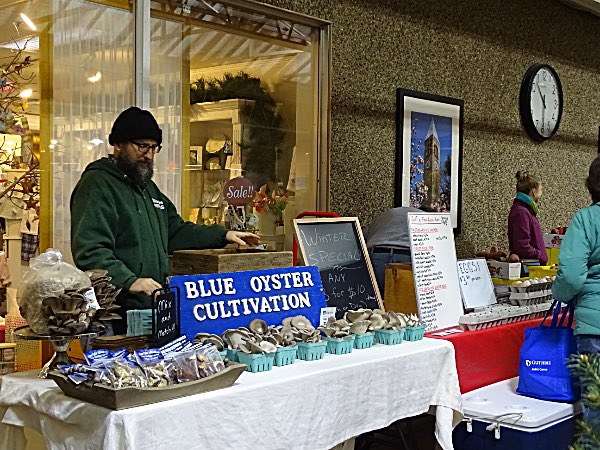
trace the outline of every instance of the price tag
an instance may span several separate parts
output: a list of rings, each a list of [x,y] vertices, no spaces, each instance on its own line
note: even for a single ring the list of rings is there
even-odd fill
[[[326,308],[321,308],[320,323],[321,326],[326,326],[329,317],[333,317],[335,318],[336,309],[338,308],[334,307],[324,307]]]

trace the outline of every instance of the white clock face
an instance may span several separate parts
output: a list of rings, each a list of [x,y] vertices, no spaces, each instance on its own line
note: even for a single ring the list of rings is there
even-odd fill
[[[530,100],[531,114],[535,128],[541,136],[550,137],[557,127],[561,109],[558,82],[552,73],[547,68],[543,67],[535,74],[531,87]]]

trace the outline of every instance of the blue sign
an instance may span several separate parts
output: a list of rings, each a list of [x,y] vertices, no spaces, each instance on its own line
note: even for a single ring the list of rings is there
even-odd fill
[[[169,285],[179,287],[181,297],[179,303],[181,327],[181,334],[185,334],[190,341],[199,332],[220,334],[227,329],[247,326],[254,319],[261,318],[269,325],[280,325],[284,318],[299,315],[305,315],[315,327],[319,325],[321,309],[327,307],[319,271],[314,265],[289,268],[214,274],[175,276],[169,277]]]

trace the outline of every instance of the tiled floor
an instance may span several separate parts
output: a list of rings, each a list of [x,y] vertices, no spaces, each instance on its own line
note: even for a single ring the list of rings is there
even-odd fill
[[[355,450],[432,450],[436,449],[436,444],[434,436],[434,429],[435,419],[432,415],[423,414],[423,415],[395,422],[388,427],[359,437],[355,443]]]

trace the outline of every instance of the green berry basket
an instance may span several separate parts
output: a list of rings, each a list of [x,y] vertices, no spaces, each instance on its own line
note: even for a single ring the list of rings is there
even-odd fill
[[[407,327],[406,329],[405,336],[405,340],[410,341],[417,341],[423,339],[425,331],[425,325],[418,325],[420,326]]]
[[[276,352],[271,353],[257,354],[250,354],[243,352],[238,352],[239,361],[247,366],[245,370],[253,373],[260,372],[268,371],[272,369]]]
[[[237,350],[227,348],[227,357],[230,361],[235,362],[239,362],[238,353],[240,352]]]
[[[399,344],[402,342],[404,335],[404,328],[397,330],[389,330],[381,329],[375,331],[375,338],[376,342],[386,345],[394,345]]]
[[[353,349],[354,343],[355,335],[351,335],[346,337],[341,338],[329,337],[325,337],[324,339],[326,342],[326,352],[332,354],[339,355],[351,353]]]
[[[294,363],[296,358],[298,349],[296,345],[292,345],[294,346],[282,347],[278,348],[275,354],[274,364],[277,366],[283,366],[288,365]]]
[[[225,349],[219,352],[221,357],[223,361],[227,358],[228,358],[228,351],[229,350]]]
[[[354,343],[354,348],[359,349],[364,349],[372,347],[374,341],[375,335],[372,331],[367,333],[354,335],[355,336]]]
[[[301,360],[309,361],[318,360],[323,358],[325,353],[327,342],[325,341],[322,341],[314,343],[304,342],[299,342],[296,344],[298,348],[297,353],[297,358]]]

